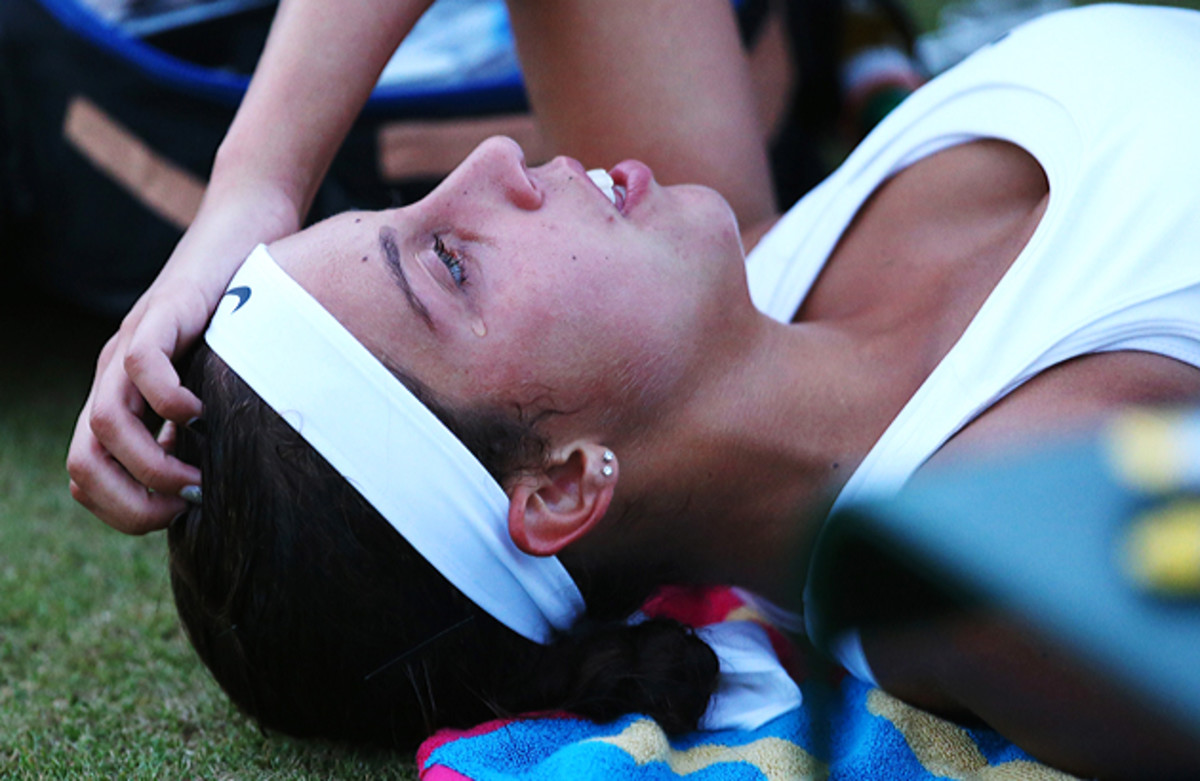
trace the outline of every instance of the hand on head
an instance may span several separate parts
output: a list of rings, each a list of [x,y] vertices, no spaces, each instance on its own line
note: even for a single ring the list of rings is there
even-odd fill
[[[153,292],[145,295],[101,353],[93,386],[79,417],[67,461],[72,496],[108,524],[126,533],[142,533],[162,528],[185,506],[177,494],[184,486],[199,483],[199,470],[172,457],[167,448],[169,441],[158,441],[142,421],[147,405],[168,421],[185,421],[200,414],[202,406],[196,397],[181,387],[171,360],[178,344],[192,341],[196,333],[171,316],[168,305]]]
[[[172,456],[173,429],[202,414],[201,400],[182,386],[173,361],[182,356],[201,334],[229,278],[252,247],[295,230],[298,221],[294,207],[260,193],[228,196],[214,205],[206,204],[153,285],[144,293],[100,354],[92,387],[78,419],[67,457],[71,495],[110,526],[127,533],[140,534],[164,528],[185,506],[179,490],[200,483],[200,470]],[[142,421],[149,409],[169,423],[157,436]]]

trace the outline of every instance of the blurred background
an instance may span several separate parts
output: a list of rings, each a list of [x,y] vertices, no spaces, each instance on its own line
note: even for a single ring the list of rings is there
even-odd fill
[[[267,737],[238,716],[200,666],[178,627],[166,574],[164,538],[128,538],[106,528],[69,498],[64,463],[69,436],[91,381],[96,356],[122,315],[150,282],[196,210],[213,154],[245,88],[274,10],[273,0],[0,0],[0,777],[414,777],[408,761]],[[1023,20],[1070,4],[1063,0],[740,0],[735,3],[770,143],[780,205],[788,206],[834,167],[849,148],[916,85]],[[439,0],[393,59],[315,201],[313,220],[352,206],[377,208],[416,200],[482,138],[501,131],[520,139],[533,161],[541,154],[536,123],[528,114],[501,0]]]

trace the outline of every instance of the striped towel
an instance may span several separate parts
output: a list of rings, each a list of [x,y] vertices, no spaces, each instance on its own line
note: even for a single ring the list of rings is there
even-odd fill
[[[668,737],[652,719],[635,713],[603,725],[565,713],[540,714],[489,722],[470,730],[442,730],[422,744],[417,759],[422,781],[533,781],[567,779],[605,779],[717,781],[812,779],[903,781],[910,779],[971,779],[975,781],[1045,781],[1074,778],[1039,764],[994,732],[984,729],[967,729],[925,713],[839,671],[801,670],[799,656],[781,636],[768,629],[771,645],[800,684],[801,697],[791,697],[792,706],[763,724],[723,729],[704,729],[682,736]],[[761,622],[731,590],[670,590],[649,603],[646,613],[673,616],[699,626],[714,620]]]

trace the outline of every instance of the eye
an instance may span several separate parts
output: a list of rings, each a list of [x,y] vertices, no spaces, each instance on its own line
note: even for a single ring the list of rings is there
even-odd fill
[[[456,285],[460,287],[464,286],[467,280],[466,272],[462,258],[452,250],[448,249],[438,235],[434,235],[434,251],[441,262],[445,265]]]

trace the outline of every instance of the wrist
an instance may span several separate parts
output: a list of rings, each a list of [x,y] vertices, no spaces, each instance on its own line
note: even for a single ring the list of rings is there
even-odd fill
[[[259,241],[268,242],[300,230],[304,215],[304,205],[290,189],[269,177],[248,169],[239,169],[234,166],[214,167],[212,177],[206,190],[197,221],[219,222],[227,232],[260,236]]]
[[[258,243],[268,243],[298,231],[302,218],[295,204],[285,191],[269,182],[255,177],[221,176],[214,172],[199,210],[156,282],[155,287],[171,289],[181,286],[202,294],[210,308],[214,306],[224,288],[244,259]]]
[[[205,200],[217,203],[232,202],[263,216],[281,227],[283,235],[297,231],[302,222],[320,180],[310,184],[296,173],[298,166],[287,161],[275,159],[268,145],[240,145],[228,136],[218,149],[214,161]]]

